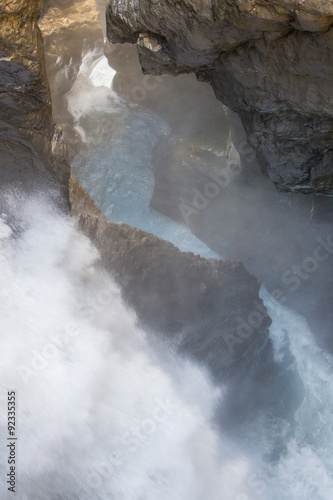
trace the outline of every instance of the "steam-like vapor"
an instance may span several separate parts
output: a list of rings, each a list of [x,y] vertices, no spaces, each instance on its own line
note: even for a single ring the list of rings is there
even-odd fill
[[[7,436],[6,421],[7,391],[15,390],[17,394],[17,499],[125,499],[191,499],[234,500],[240,491],[248,491],[246,481],[250,472],[250,464],[240,452],[232,451],[227,439],[221,437],[210,423],[216,403],[222,399],[221,391],[214,387],[202,370],[188,362],[174,359],[169,368],[162,369],[157,357],[147,346],[145,334],[136,327],[134,314],[126,308],[114,283],[98,266],[98,255],[91,243],[77,231],[72,223],[41,197],[13,202],[10,194],[0,220],[1,332],[1,435]],[[6,450],[2,447],[1,491],[6,493]],[[251,500],[261,498],[249,492]]]
[[[276,304],[263,290],[263,297],[273,319],[271,333],[276,361],[281,368],[280,375],[287,374],[290,381],[290,399],[301,393],[298,409],[286,420],[265,412],[249,424],[240,444],[233,434],[229,438],[211,423],[216,404],[224,406],[224,388],[214,387],[202,369],[170,352],[166,356],[165,345],[153,352],[147,343],[145,334],[137,328],[135,316],[123,303],[118,289],[110,277],[99,268],[97,252],[87,238],[78,233],[73,224],[42,197],[25,199],[16,195],[15,199],[9,195],[0,220],[1,322],[1,435],[7,436],[7,391],[15,390],[17,394],[17,499],[114,499],[135,500],[172,499],[251,500],[329,499],[333,486],[331,445],[332,439],[332,359],[317,347],[304,319]],[[4,446],[1,452],[1,490],[7,493],[7,451]]]

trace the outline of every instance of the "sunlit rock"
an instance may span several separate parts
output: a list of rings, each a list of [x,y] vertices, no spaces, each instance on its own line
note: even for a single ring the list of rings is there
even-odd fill
[[[28,0],[19,0],[0,4],[0,70],[1,74],[0,89],[0,117],[1,139],[0,157],[1,171],[1,182],[3,186],[14,181],[19,182],[27,189],[32,189],[42,178],[44,182],[56,182],[66,194],[68,190],[69,168],[67,160],[67,155],[61,132],[56,129],[52,117],[51,101],[44,63],[43,42],[37,23],[41,13],[42,1]]]

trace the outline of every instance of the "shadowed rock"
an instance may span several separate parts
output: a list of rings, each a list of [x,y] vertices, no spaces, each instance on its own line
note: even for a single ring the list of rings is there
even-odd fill
[[[261,359],[264,366],[271,361],[271,346],[268,336],[268,327],[272,323],[258,294],[260,283],[254,276],[247,272],[241,262],[232,260],[204,259],[190,252],[182,252],[170,243],[155,236],[122,223],[112,223],[106,219],[76,180],[72,177],[71,186],[72,214],[78,217],[78,224],[85,234],[91,238],[99,251],[103,266],[114,275],[123,292],[124,298],[136,311],[140,320],[145,326],[158,332],[163,332],[174,339],[180,348],[209,366],[215,377],[220,378],[228,374],[243,376],[251,370],[251,365]]]
[[[205,2],[195,0],[175,2],[148,0],[125,2],[110,0],[107,9],[107,31],[110,41],[136,43],[143,71],[157,75],[164,73],[176,74],[194,72],[199,79],[211,83],[218,98],[240,116],[247,132],[250,144],[255,148],[262,168],[280,190],[300,190],[305,193],[314,192],[333,195],[332,144],[333,123],[332,58],[332,37],[333,1],[318,2],[313,0],[307,0],[301,3],[291,0],[276,0],[272,2],[234,1]]]

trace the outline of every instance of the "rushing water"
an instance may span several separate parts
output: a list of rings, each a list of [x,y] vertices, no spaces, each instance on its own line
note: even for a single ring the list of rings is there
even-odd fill
[[[114,222],[123,222],[170,241],[183,251],[191,251],[207,258],[219,258],[219,256],[193,235],[187,227],[174,221],[150,208],[149,203],[154,189],[154,179],[151,162],[152,150],[160,136],[169,132],[167,124],[153,112],[136,105],[128,106],[119,99],[117,95],[105,86],[105,68],[100,81],[94,72],[96,66],[90,62],[94,54],[88,53],[83,62],[77,79],[68,96],[68,104],[79,131],[89,147],[82,155],[78,155],[72,165],[74,173],[81,184],[89,193],[106,216]],[[94,129],[90,131],[86,121],[81,117],[88,117],[94,120]]]
[[[148,335],[137,327],[134,313],[125,306],[116,285],[98,266],[98,253],[89,241],[77,231],[73,223],[53,205],[48,194],[27,198],[17,193],[2,193],[4,201],[0,221],[0,277],[1,357],[0,427],[2,436],[7,436],[7,391],[15,390],[17,394],[17,498],[21,500],[71,499],[90,500],[207,500],[330,500],[333,489],[333,419],[331,410],[333,402],[333,359],[318,347],[304,319],[275,302],[263,288],[261,294],[273,322],[270,332],[277,367],[276,376],[291,381],[284,406],[291,409],[283,415],[263,408],[254,418],[248,418],[245,408],[240,433],[227,431],[228,425],[216,424],[215,409],[228,404],[228,385],[216,387],[203,367],[175,354],[172,348],[155,339],[152,348]],[[166,127],[159,117],[138,106],[130,108],[101,83],[95,70],[93,85],[89,82],[90,64],[87,59],[68,101],[86,146],[75,164],[75,174],[111,220],[124,221],[168,239],[182,248],[210,257],[214,254],[184,227],[148,208],[153,184],[151,170],[151,150],[159,135],[165,133]],[[100,132],[96,138],[80,118],[88,115],[101,121],[112,116],[114,128],[104,136]],[[1,445],[0,487],[2,492],[7,492],[6,478],[8,449]],[[277,388],[268,378],[266,391],[271,392]],[[269,395],[279,400],[281,392]],[[11,498],[14,494],[9,493],[1,498]],[[107,83],[104,66],[103,84]]]
[[[291,408],[287,418],[271,414],[261,414],[249,430],[245,447],[253,448],[254,442],[258,448],[258,455],[253,453],[251,462],[259,460],[261,473],[247,478],[247,485],[257,499],[262,492],[264,498],[296,500],[303,499],[330,499],[332,488],[333,460],[331,450],[332,422],[331,410],[332,406],[333,361],[329,354],[318,348],[304,319],[275,302],[263,288],[262,297],[273,320],[270,334],[278,367],[277,376],[289,381],[290,389],[281,405]],[[210,256],[197,239],[188,235],[188,230],[149,208],[154,182],[151,170],[151,151],[158,137],[166,131],[164,122],[151,112],[139,106],[128,108],[123,104],[113,119],[116,124],[113,136],[102,140],[97,146],[90,143],[87,151],[76,159],[74,170],[80,181],[111,220],[123,221],[146,230],[171,241],[183,249]],[[81,76],[98,86],[98,79],[92,82],[88,66],[83,66]],[[235,500],[247,500],[250,495],[240,489]],[[78,85],[69,97],[69,102],[82,91]],[[114,103],[119,104],[117,97],[113,96]],[[282,395],[277,391],[276,399]]]
[[[301,396],[296,410],[287,421],[269,418],[270,424],[264,432],[271,438],[278,439],[282,451],[277,457],[267,464],[268,489],[273,499],[286,500],[316,499],[327,500],[331,497],[333,489],[333,456],[332,452],[333,426],[332,408],[333,404],[333,358],[326,352],[319,348],[304,318],[277,303],[263,289],[262,297],[273,321],[270,332],[276,360],[281,368],[281,373],[288,373],[290,381],[290,391],[289,396],[291,404]],[[298,388],[291,382],[296,378],[299,382]]]
[[[7,391],[16,390],[18,415],[17,432],[17,499],[71,498],[90,499],[194,499],[233,499],[251,471],[251,465],[241,451],[237,451],[210,423],[216,403],[223,398],[223,390],[213,386],[204,372],[189,362],[173,359],[168,369],[162,368],[146,342],[145,334],[136,327],[134,314],[123,305],[119,291],[111,279],[96,268],[97,253],[89,241],[75,230],[72,223],[41,197],[18,201],[8,194],[8,208],[0,218],[1,324],[1,408],[7,407]],[[1,411],[1,435],[6,436],[6,415]],[[1,492],[6,491],[5,478],[6,467],[2,467]],[[6,448],[1,448],[1,463],[6,464]]]
[[[296,375],[302,397],[295,412],[287,420],[264,412],[251,423],[243,441],[228,435],[214,424],[214,407],[224,404],[225,387],[215,387],[203,369],[162,348],[152,352],[144,332],[137,328],[134,314],[123,305],[117,285],[96,266],[97,252],[88,240],[77,232],[73,224],[43,197],[19,200],[7,194],[8,207],[0,218],[1,324],[1,408],[6,408],[7,390],[16,390],[18,403],[17,450],[17,498],[42,500],[57,498],[147,500],[154,499],[269,500],[329,500],[333,486],[332,430],[333,359],[318,348],[304,320],[293,312],[279,305],[263,290],[262,295],[273,321],[270,331],[276,361],[282,372],[289,372],[291,381]],[[7,450],[1,447],[1,491],[6,491],[5,481]],[[1,412],[1,435],[6,436],[6,414]],[[291,383],[290,399],[299,397]]]

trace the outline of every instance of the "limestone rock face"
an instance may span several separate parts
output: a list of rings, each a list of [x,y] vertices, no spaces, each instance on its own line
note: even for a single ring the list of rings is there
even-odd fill
[[[333,33],[330,28],[333,21],[333,1],[305,0],[301,2],[290,0],[276,0],[272,2],[245,0],[200,1],[196,0],[176,1],[154,0],[110,0],[107,9],[107,33],[111,42],[136,42],[143,71],[154,74],[169,73],[174,74],[194,72],[198,78],[212,84],[218,99],[240,115],[248,135],[249,142],[256,149],[262,168],[279,189],[333,194],[332,142],[333,126],[332,56]]]
[[[44,66],[43,45],[41,34],[37,24],[41,12],[42,0],[15,0],[2,2],[0,8],[0,130],[1,134],[0,161],[1,169],[0,173],[2,186],[16,181],[22,183],[26,189],[33,188],[35,183],[43,181],[47,183],[56,181],[66,195],[68,191],[69,167],[65,145],[60,130],[56,128],[53,121],[49,89]]]

